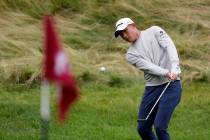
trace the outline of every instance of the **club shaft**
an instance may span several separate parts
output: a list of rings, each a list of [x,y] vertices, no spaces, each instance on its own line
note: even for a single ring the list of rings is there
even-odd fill
[[[161,98],[166,90],[170,84],[172,82],[168,82],[161,94],[155,103],[150,111],[145,119],[138,119],[138,121],[140,121],[147,120],[154,109]]]

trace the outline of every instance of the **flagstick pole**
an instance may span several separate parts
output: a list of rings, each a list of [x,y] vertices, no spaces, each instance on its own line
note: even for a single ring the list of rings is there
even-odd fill
[[[49,123],[50,107],[50,99],[49,86],[49,82],[47,80],[43,80],[43,81],[41,85],[41,91],[40,102],[40,106],[41,122],[41,127],[40,140],[48,140],[48,135]]]

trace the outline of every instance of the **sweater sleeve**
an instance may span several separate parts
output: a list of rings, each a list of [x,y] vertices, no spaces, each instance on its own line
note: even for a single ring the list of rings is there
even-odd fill
[[[180,74],[181,72],[180,66],[179,63],[179,59],[177,51],[175,46],[172,40],[168,34],[161,28],[157,26],[153,26],[152,28],[156,38],[158,41],[161,47],[166,48],[169,58],[171,62],[171,72],[175,73],[176,74]]]
[[[159,76],[165,76],[169,71],[166,69],[160,67],[147,60],[146,60],[137,54],[133,52],[131,53],[132,52],[128,52],[126,56],[126,58],[128,62],[136,67],[141,70],[147,73],[148,73]]]

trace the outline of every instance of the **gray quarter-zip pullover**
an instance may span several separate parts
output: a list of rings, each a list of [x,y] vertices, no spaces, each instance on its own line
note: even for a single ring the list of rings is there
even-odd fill
[[[126,56],[127,61],[136,67],[144,72],[144,77],[146,81],[146,86],[154,86],[163,84],[169,81],[165,76],[167,72],[173,72],[179,75],[181,72],[179,64],[179,60],[176,48],[173,42],[167,33],[161,28],[157,26],[153,26],[149,28],[140,32],[140,36],[139,37],[131,46],[128,50]],[[178,81],[180,79],[178,76]]]

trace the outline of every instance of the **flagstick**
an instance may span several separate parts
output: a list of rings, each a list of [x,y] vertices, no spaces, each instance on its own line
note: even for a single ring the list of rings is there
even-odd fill
[[[44,80],[42,83],[41,88],[40,105],[41,121],[41,130],[40,139],[43,140],[48,140],[48,134],[49,122],[50,106],[50,99],[49,88],[49,84],[47,80]]]

